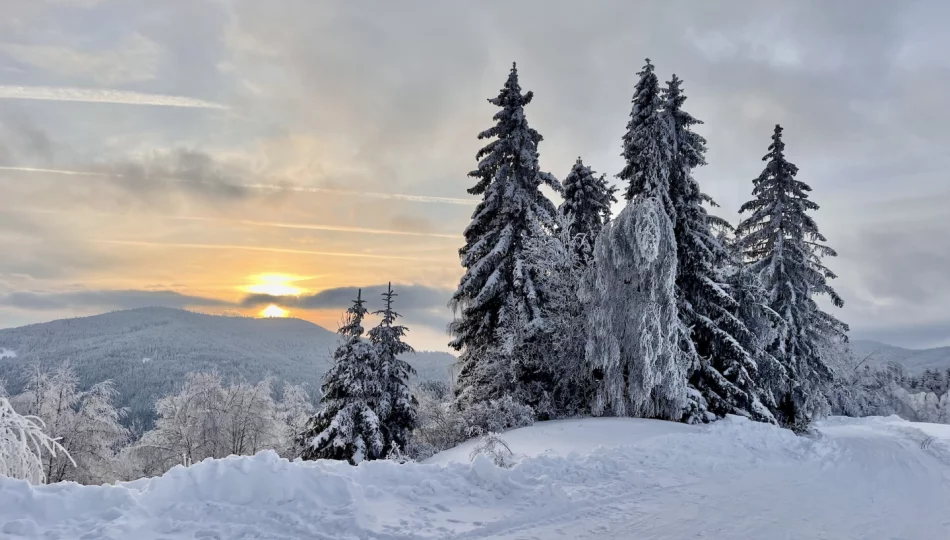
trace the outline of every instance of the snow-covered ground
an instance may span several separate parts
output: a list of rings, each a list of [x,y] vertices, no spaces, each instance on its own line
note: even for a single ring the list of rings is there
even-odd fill
[[[500,469],[484,456],[468,461],[473,442],[436,456],[424,464],[364,463],[357,467],[331,462],[290,463],[271,453],[201,462],[188,468],[178,467],[161,477],[112,486],[87,487],[71,484],[31,487],[23,482],[0,478],[0,538],[123,539],[263,538],[272,539],[416,538],[583,539],[881,539],[928,540],[950,538],[950,426],[909,423],[893,417],[858,419],[832,418],[819,424],[820,437],[802,438],[769,426],[732,418],[704,427],[634,419],[592,419],[542,423],[503,434],[513,451],[523,456],[512,469]]]

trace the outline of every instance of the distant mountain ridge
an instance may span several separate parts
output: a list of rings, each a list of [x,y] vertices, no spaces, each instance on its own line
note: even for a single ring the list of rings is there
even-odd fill
[[[864,364],[873,367],[881,366],[887,363],[894,362],[901,364],[909,375],[919,375],[928,369],[943,371],[950,368],[950,347],[942,347],[927,349],[909,349],[886,344],[871,340],[852,340],[851,344],[854,357],[858,363],[864,360]]]
[[[307,385],[312,395],[317,395],[322,376],[332,363],[332,354],[338,343],[337,334],[307,321],[289,318],[256,318],[209,315],[171,308],[140,308],[86,317],[67,319],[0,330],[0,379],[5,380],[8,392],[15,393],[22,389],[25,369],[37,361],[43,366],[56,366],[69,359],[84,387],[111,378],[119,394],[119,404],[130,409],[130,417],[148,419],[156,400],[176,390],[188,372],[217,370],[225,379],[245,379],[254,383],[271,374],[278,380]],[[420,352],[405,356],[421,378],[447,380],[454,356],[441,352]]]

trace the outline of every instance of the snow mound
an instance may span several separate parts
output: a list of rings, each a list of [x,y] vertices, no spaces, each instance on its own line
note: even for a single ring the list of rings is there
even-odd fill
[[[432,463],[365,462],[355,467],[334,461],[289,462],[268,451],[252,457],[231,457],[173,469],[161,477],[105,486],[82,486],[70,483],[33,487],[24,482],[0,478],[0,538],[138,538],[176,540],[200,538],[334,539],[553,538],[742,538],[929,539],[950,537],[950,462],[941,446],[950,442],[950,427],[916,424],[893,418],[831,419],[820,424],[818,437],[799,437],[775,427],[732,417],[709,426],[694,427],[656,421],[625,419],[586,419],[543,423],[502,434],[520,458],[510,469],[498,467],[484,454],[469,462],[466,445],[435,456]]]
[[[633,445],[650,438],[673,434],[694,432],[700,428],[677,423],[653,420],[625,418],[585,418],[572,420],[558,420],[538,423],[534,425],[505,432],[501,436],[516,456],[525,457],[534,457],[547,453],[565,456],[575,453],[588,453],[600,447],[615,447]],[[445,464],[457,462],[469,462],[471,452],[479,443],[480,439],[473,439],[453,448],[434,455],[424,462],[435,464]]]

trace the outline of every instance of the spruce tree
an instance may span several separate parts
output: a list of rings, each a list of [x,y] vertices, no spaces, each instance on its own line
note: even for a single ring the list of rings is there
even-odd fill
[[[558,209],[566,222],[569,241],[577,256],[580,263],[586,265],[592,257],[594,241],[605,223],[609,221],[611,214],[611,204],[616,202],[615,188],[607,183],[605,175],[597,177],[591,169],[583,164],[582,160],[580,156],[562,183],[564,201]]]
[[[478,139],[494,139],[477,153],[478,167],[468,175],[476,179],[476,183],[468,192],[482,197],[473,214],[471,223],[464,232],[465,244],[459,252],[465,272],[450,303],[457,314],[449,329],[454,338],[449,345],[461,351],[457,390],[460,405],[499,397],[514,390],[510,351],[497,349],[499,344],[511,340],[510,330],[524,327],[520,321],[536,321],[541,315],[545,292],[537,284],[533,264],[526,258],[525,239],[545,234],[553,229],[556,210],[553,204],[538,188],[544,183],[559,191],[559,183],[550,175],[539,170],[537,146],[543,137],[528,126],[523,107],[532,101],[533,92],[521,93],[516,66],[512,66],[508,79],[498,96],[488,101],[501,109],[494,115],[495,125],[479,134]]]
[[[633,105],[626,132],[623,138],[623,155],[626,165],[617,176],[628,184],[624,195],[627,201],[651,198],[657,199],[670,216],[674,215],[669,186],[669,165],[671,157],[671,138],[669,123],[662,113],[663,102],[660,93],[659,82],[654,72],[654,65],[646,58],[646,65],[638,74],[639,78],[632,101]]]
[[[405,451],[417,422],[417,400],[408,387],[409,376],[416,372],[406,361],[398,357],[403,354],[413,352],[413,347],[402,341],[407,331],[407,327],[396,324],[396,319],[401,316],[393,309],[393,299],[397,296],[389,283],[386,293],[382,293],[384,300],[384,309],[373,313],[381,316],[379,324],[369,331],[369,338],[375,349],[377,365],[376,371],[381,381],[381,395],[377,412],[379,416],[384,440],[384,455],[388,455],[392,452],[399,453]]]
[[[780,407],[782,424],[799,429],[807,422],[814,404],[833,377],[833,371],[821,354],[831,340],[846,339],[847,325],[820,309],[815,300],[815,295],[826,294],[837,308],[843,306],[843,300],[827,282],[836,276],[822,263],[822,256],[836,256],[835,252],[823,243],[827,241],[808,212],[819,209],[818,205],[808,198],[809,186],[796,178],[799,169],[786,159],[781,126],[776,125],[768,152],[762,159],[768,163],[762,173],[754,180],[753,199],[743,205],[739,211],[752,213],[738,225],[736,232],[738,241],[752,272],[757,275],[767,292],[770,306],[782,319],[783,323],[768,351],[780,361],[792,380]]]
[[[728,253],[713,232],[713,224],[729,226],[706,212],[703,202],[714,204],[711,198],[702,192],[692,173],[694,168],[705,164],[706,140],[691,128],[701,123],[682,108],[686,98],[681,89],[681,80],[674,75],[663,91],[663,116],[670,129],[669,191],[673,212],[671,216],[677,245],[677,272],[676,283],[680,318],[689,332],[689,342],[683,344],[687,353],[696,359],[689,383],[703,395],[708,410],[716,415],[737,414],[761,421],[774,422],[774,416],[760,400],[762,393],[757,384],[757,365],[754,355],[744,346],[754,343],[755,337],[739,315],[740,305],[733,296],[734,290],[723,280],[718,267],[728,261]]]
[[[376,409],[380,401],[381,385],[377,371],[378,363],[373,346],[362,339],[363,330],[362,321],[367,311],[360,291],[346,314],[345,322],[338,332],[344,339],[333,355],[334,364],[324,376],[320,409],[309,421],[298,442],[303,449],[301,457],[306,460],[325,459],[346,460],[352,464],[364,461],[384,458],[385,440]]]

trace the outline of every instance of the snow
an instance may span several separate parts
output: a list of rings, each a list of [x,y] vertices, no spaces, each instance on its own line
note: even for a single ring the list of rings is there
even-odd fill
[[[574,420],[558,420],[538,423],[534,425],[505,432],[502,437],[516,456],[536,457],[545,454],[569,455],[573,453],[582,454],[589,453],[601,447],[616,447],[633,445],[650,438],[670,434],[696,432],[701,428],[679,423],[630,418],[585,418]],[[425,463],[446,465],[455,462],[467,463],[471,452],[479,443],[479,439],[473,439],[429,458]]]
[[[17,356],[16,351],[12,349],[6,348],[0,348],[0,359],[9,358],[16,358]]]
[[[467,457],[472,442],[434,457],[431,463],[364,462],[355,467],[335,461],[288,462],[272,452],[202,462],[189,467],[176,467],[163,476],[110,486],[82,486],[70,483],[33,487],[25,482],[0,478],[0,538],[129,538],[177,540],[198,538],[339,539],[477,538],[604,539],[756,538],[811,539],[933,539],[950,536],[950,427],[906,422],[896,417],[859,419],[832,418],[818,424],[819,436],[801,437],[769,425],[731,417],[708,426],[698,427],[658,421],[608,418],[547,422],[501,434],[520,459],[510,470],[495,466],[487,456]]]

